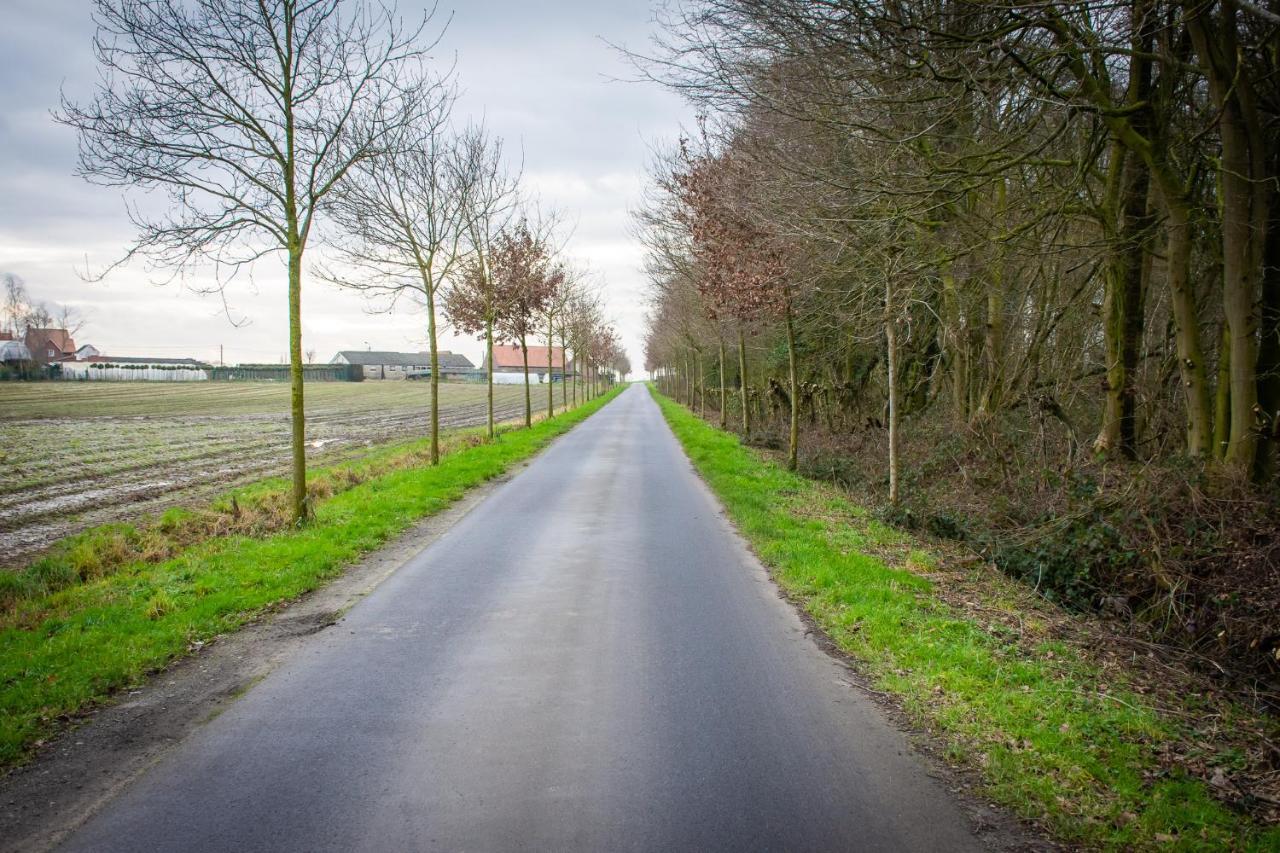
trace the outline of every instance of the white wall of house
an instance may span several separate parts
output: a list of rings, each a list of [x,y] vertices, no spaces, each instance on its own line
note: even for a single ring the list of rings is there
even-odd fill
[[[404,380],[410,368],[398,365],[363,365],[364,378],[371,380],[383,379],[392,380]]]
[[[525,380],[523,372],[517,373],[495,372],[493,376],[494,385],[523,385]],[[529,375],[529,380],[530,384],[545,384],[546,380],[545,373],[538,373],[531,369]]]

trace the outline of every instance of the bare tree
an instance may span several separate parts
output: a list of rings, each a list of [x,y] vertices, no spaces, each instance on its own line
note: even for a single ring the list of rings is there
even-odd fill
[[[470,250],[469,258],[445,292],[445,316],[458,330],[471,334],[482,334],[485,345],[487,396],[487,435],[491,440],[494,436],[493,355],[494,327],[497,308],[490,265],[494,242],[508,220],[517,203],[518,174],[507,171],[501,140],[491,137],[483,126],[477,125],[467,130],[459,139],[457,164],[471,178],[463,183],[466,192],[462,200],[463,217]]]
[[[561,343],[561,373],[562,405],[568,407],[567,391],[568,373],[567,350],[566,345],[568,316],[580,291],[585,274],[583,270],[574,268],[563,262],[559,262],[555,266],[549,285],[546,302],[541,313],[541,322],[545,325],[547,345],[548,391],[548,417],[554,416],[554,351],[558,330]]]
[[[602,311],[599,294],[583,287],[578,289],[569,303],[567,312],[562,322],[567,349],[572,350],[574,357],[574,363],[572,381],[572,403],[576,406],[578,402],[578,389],[582,386],[584,401],[586,392],[585,382],[591,344],[594,335],[601,324]]]
[[[467,260],[445,294],[444,311],[450,323],[464,333],[483,333],[488,350],[489,380],[492,384],[492,344],[496,339],[519,343],[523,356],[525,387],[525,426],[532,425],[532,408],[528,367],[528,338],[540,331],[539,321],[550,292],[556,287],[563,273],[552,265],[545,243],[535,238],[525,221],[521,221],[496,235],[489,252],[475,254]]]
[[[22,279],[14,273],[5,273],[3,278],[4,284],[3,320],[5,325],[1,329],[7,329],[15,339],[21,339],[25,333],[26,319],[29,307],[29,297]]]
[[[569,356],[575,325],[579,316],[588,309],[595,296],[588,287],[589,272],[584,268],[566,267],[566,277],[557,293],[558,308],[555,313],[554,322],[548,328],[552,332],[548,341],[555,339],[557,330],[562,354],[562,381],[561,386],[562,408],[566,410],[570,407],[570,393],[573,392],[573,402],[576,406],[576,369],[571,372]]]
[[[119,264],[139,255],[179,272],[198,262],[213,262],[221,281],[271,254],[284,253],[287,259],[292,435],[293,514],[299,524],[308,517],[300,307],[304,256],[318,214],[355,165],[379,155],[394,135],[417,119],[422,88],[410,84],[431,45],[422,39],[431,15],[407,28],[390,5],[336,0],[94,0],[95,52],[104,74],[96,96],[85,104],[64,99],[58,120],[80,131],[80,174],[95,183],[161,192],[167,201],[157,212],[138,205],[129,209],[139,235]]]
[[[439,370],[437,312],[440,290],[465,252],[468,233],[466,201],[480,177],[480,163],[459,151],[448,124],[455,93],[445,82],[434,82],[419,100],[426,105],[419,121],[390,139],[386,156],[368,159],[357,165],[344,185],[335,194],[332,216],[348,235],[339,239],[336,260],[345,270],[326,269],[323,277],[375,299],[384,299],[389,312],[403,296],[416,301],[426,312],[430,362],[430,444],[432,465],[439,463]]]
[[[69,337],[73,337],[86,325],[87,319],[79,309],[71,305],[33,301],[22,278],[12,273],[5,273],[3,277],[4,287],[0,312],[0,331],[8,331],[16,339],[21,340],[30,328],[56,328],[65,329]]]
[[[51,306],[48,310],[50,317],[50,325],[55,328],[64,329],[71,338],[77,335],[85,326],[87,319],[79,309],[71,305],[58,303]]]
[[[564,277],[564,271],[556,265],[546,237],[531,230],[526,219],[522,219],[519,223],[501,234],[492,257],[491,271],[495,302],[499,307],[495,314],[495,331],[499,338],[518,343],[522,354],[525,391],[525,426],[532,426],[532,409],[528,357],[528,338],[539,333],[539,319]]]

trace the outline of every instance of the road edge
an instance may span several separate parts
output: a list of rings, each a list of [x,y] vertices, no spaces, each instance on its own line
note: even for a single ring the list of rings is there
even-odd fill
[[[725,528],[768,585],[778,604],[803,625],[806,640],[838,666],[843,674],[841,681],[875,708],[887,724],[898,732],[927,775],[940,784],[967,820],[973,836],[984,846],[992,850],[1048,852],[1069,849],[1060,842],[1046,835],[1042,828],[983,796],[984,780],[975,770],[955,766],[946,760],[947,740],[913,721],[897,697],[875,688],[861,661],[844,651],[805,606],[803,601],[787,590],[768,561],[764,559],[737,526],[720,496],[691,457],[656,398],[656,389],[650,386],[647,390],[690,471]]]

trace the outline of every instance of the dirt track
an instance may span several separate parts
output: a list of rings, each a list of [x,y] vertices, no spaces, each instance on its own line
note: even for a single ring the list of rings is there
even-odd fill
[[[61,537],[98,524],[130,519],[175,505],[195,503],[233,486],[284,472],[288,456],[287,388],[280,383],[206,383],[179,386],[160,383],[0,383],[0,566],[16,566]],[[308,453],[313,462],[334,461],[380,443],[424,435],[427,422],[428,388],[421,382],[322,383],[308,386]],[[441,423],[445,428],[483,425],[486,409],[484,386],[442,385]],[[497,386],[494,393],[497,419],[514,420],[523,414],[523,386]],[[545,402],[545,387],[533,389],[535,409]]]

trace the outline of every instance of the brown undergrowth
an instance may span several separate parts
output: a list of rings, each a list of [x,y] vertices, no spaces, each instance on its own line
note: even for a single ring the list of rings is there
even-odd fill
[[[887,506],[886,435],[873,425],[838,433],[813,424],[805,433],[799,466],[806,475],[836,483],[857,494],[860,501],[897,526],[958,544],[1069,609],[1100,613],[1129,633],[1214,679],[1219,686],[1273,712],[1280,710],[1280,502],[1229,473],[1190,462],[1164,464],[1098,460],[1086,452],[1069,455],[1061,436],[1034,436],[992,420],[963,431],[929,431],[926,424],[904,423],[901,454],[902,499],[897,507]],[[766,445],[777,442],[770,426],[757,439]]]

